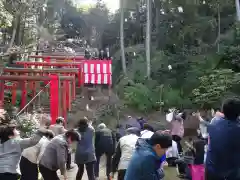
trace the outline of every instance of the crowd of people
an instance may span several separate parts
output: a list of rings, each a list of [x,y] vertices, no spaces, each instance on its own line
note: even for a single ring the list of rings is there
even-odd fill
[[[128,117],[129,122],[122,126],[118,126],[116,131],[113,131],[103,123],[100,124],[94,129],[90,121],[86,118],[80,119],[75,129],[67,130],[64,127],[64,119],[60,117],[56,120],[56,124],[49,126],[49,121],[42,121],[39,128],[32,137],[21,139],[15,123],[7,114],[3,109],[0,113],[0,179],[20,180],[38,180],[40,173],[44,180],[60,180],[57,172],[59,169],[64,180],[67,180],[67,171],[72,168],[71,161],[72,150],[75,148],[75,163],[78,169],[76,176],[76,180],[82,180],[85,168],[89,180],[95,180],[99,179],[99,169],[101,157],[105,154],[106,160],[106,178],[110,180],[117,176],[117,180],[160,180],[164,178],[164,166],[177,166],[179,172],[179,176],[188,179],[192,179],[191,169],[192,165],[200,165],[205,167],[205,180],[240,180],[239,161],[240,153],[240,146],[238,142],[238,135],[240,135],[240,126],[239,122],[240,108],[240,100],[236,98],[229,99],[224,102],[221,111],[214,112],[212,120],[206,120],[199,112],[191,114],[199,120],[199,132],[198,137],[192,138],[185,142],[186,146],[183,149],[184,121],[187,117],[185,112],[178,113],[174,113],[172,117],[170,130],[156,130],[142,118],[136,118]],[[191,156],[191,161],[187,158]]]

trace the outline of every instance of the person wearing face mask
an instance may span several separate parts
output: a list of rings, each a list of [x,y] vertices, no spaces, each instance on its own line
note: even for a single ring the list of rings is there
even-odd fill
[[[61,174],[65,180],[67,179],[66,172],[66,166],[68,151],[69,146],[74,143],[80,141],[80,137],[79,133],[74,130],[69,130],[65,133],[57,136],[52,139],[47,146],[40,160],[39,165],[39,169],[41,173],[44,180],[59,180],[59,178],[56,171],[60,169]]]
[[[30,147],[34,146],[38,143],[45,133],[49,132],[48,131],[45,127],[40,127],[37,131],[31,138],[27,138],[23,139],[19,138],[19,133],[16,129],[16,125],[14,121],[12,121],[6,112],[2,108],[0,111],[0,179],[7,180],[18,180],[18,177],[20,172],[17,171],[21,155],[23,150]]]
[[[160,132],[155,132],[150,139],[141,139],[143,138],[138,139],[137,143],[136,144],[136,149],[132,157],[127,169],[124,180],[134,180],[132,179],[141,180],[158,180],[163,178],[161,176],[160,178],[159,167],[159,158],[161,158],[166,152],[168,148],[172,146],[172,139],[170,135]]]

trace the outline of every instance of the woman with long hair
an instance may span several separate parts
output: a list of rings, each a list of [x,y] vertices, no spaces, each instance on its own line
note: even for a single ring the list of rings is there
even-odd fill
[[[85,166],[87,171],[88,179],[91,180],[95,180],[94,169],[95,164],[96,160],[95,150],[94,145],[94,139],[95,131],[93,127],[89,124],[87,119],[85,118],[81,119],[80,119],[77,127],[77,131],[81,134],[81,140],[78,142],[75,157],[75,162],[78,166],[78,171],[76,176],[76,180],[81,180],[83,176],[84,170],[84,164]]]

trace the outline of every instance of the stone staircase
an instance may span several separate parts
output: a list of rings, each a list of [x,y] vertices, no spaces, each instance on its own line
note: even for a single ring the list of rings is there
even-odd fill
[[[76,96],[76,100],[72,103],[72,111],[68,113],[68,119],[69,123],[73,124],[78,120],[81,118],[86,117],[89,119],[93,120],[93,121],[98,119],[98,114],[96,113],[98,110],[100,108],[109,103],[109,97],[108,90],[104,89],[102,89],[99,87],[95,88],[89,87],[84,87],[81,93]]]
[[[90,87],[76,88],[76,99],[72,104],[72,108],[70,112],[68,112],[68,116],[67,118],[69,123],[73,123],[82,118],[85,116],[88,118],[93,120],[98,118],[98,117],[101,112],[109,102],[109,90],[107,89],[102,88],[103,86],[95,86]],[[46,99],[46,97],[41,101],[40,105],[35,104],[35,106],[43,108],[44,113],[50,114],[50,110],[49,95]],[[71,56],[73,55],[67,53],[64,49],[58,48],[60,49],[56,49],[56,52],[52,52],[49,54],[43,53],[43,55],[48,55],[55,56],[53,55],[62,56]],[[74,56],[84,56],[84,52],[85,48],[81,47],[70,47],[73,48],[75,52]],[[43,92],[44,94],[47,92]]]
[[[109,103],[110,100],[109,91],[110,90],[101,88],[101,86],[96,86],[98,87],[90,87],[76,88],[76,100],[72,102],[72,107],[71,111],[68,112],[67,119],[69,124],[73,125],[81,118],[86,117],[94,121],[94,120],[98,119],[98,118]],[[44,113],[49,114],[50,114],[50,107],[49,98],[45,93],[44,99],[42,99],[40,104],[36,101],[35,107],[38,108],[42,108]]]

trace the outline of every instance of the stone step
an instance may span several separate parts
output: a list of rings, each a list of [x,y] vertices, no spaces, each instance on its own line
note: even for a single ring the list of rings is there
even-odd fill
[[[86,87],[87,92],[88,91],[95,92],[97,91],[97,88],[95,87]]]

